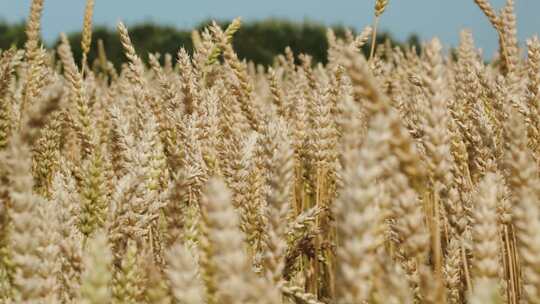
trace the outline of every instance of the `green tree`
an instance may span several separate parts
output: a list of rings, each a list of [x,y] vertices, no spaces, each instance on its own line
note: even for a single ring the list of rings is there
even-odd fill
[[[233,46],[238,53],[239,57],[259,64],[271,65],[276,55],[283,53],[284,49],[288,46],[297,54],[304,53],[312,55],[314,62],[326,62],[328,44],[326,38],[327,27],[323,24],[308,21],[298,22],[276,19],[269,19],[260,21],[246,22],[236,34],[233,41]],[[175,54],[183,46],[188,52],[192,52],[191,30],[180,30],[174,27],[148,23],[134,24],[129,27],[131,37],[138,53],[145,60],[148,53]],[[89,61],[93,62],[98,56],[98,49],[97,44],[99,40],[103,41],[108,59],[118,67],[125,61],[121,45],[116,30],[99,26],[94,28],[92,46],[89,56]],[[12,46],[22,47],[26,38],[24,23],[11,24],[0,21],[0,49],[6,49]],[[68,35],[74,54],[76,62],[80,62],[82,56],[81,45],[81,32],[75,32]],[[382,33],[376,37],[379,45],[388,40],[394,45],[399,45],[388,33]],[[412,35],[406,44],[415,45],[419,52],[420,48],[418,36]],[[345,26],[332,26],[337,36],[343,36],[345,32]],[[205,21],[195,28],[201,30],[211,22]],[[218,22],[222,27],[226,27],[228,22]],[[369,45],[366,45],[363,50],[366,54],[369,50]],[[59,43],[59,39],[49,47],[56,47]]]
[[[25,24],[23,23],[10,24],[4,21],[0,21],[0,49],[7,49],[11,47],[11,46],[15,46],[19,48],[23,47],[26,38],[25,31]]]

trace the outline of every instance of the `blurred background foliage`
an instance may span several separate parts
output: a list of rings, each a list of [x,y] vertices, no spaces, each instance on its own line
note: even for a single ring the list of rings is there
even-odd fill
[[[325,63],[328,44],[326,38],[327,26],[315,22],[305,21],[301,23],[278,19],[266,19],[268,20],[246,22],[236,34],[233,43],[235,49],[240,57],[258,64],[271,65],[275,56],[282,53],[288,45],[296,54],[303,53],[311,55],[314,61]],[[193,46],[191,38],[191,30],[176,29],[175,27],[146,22],[146,23],[133,24],[129,26],[130,35],[139,54],[158,53],[175,55],[182,46],[191,53]],[[89,57],[91,63],[97,56],[97,44],[99,40],[103,42],[108,59],[118,67],[125,60],[117,32],[113,29],[101,26],[94,27],[93,45]],[[14,45],[20,48],[24,45],[25,37],[25,28],[24,23],[9,24],[0,20],[0,48],[5,49]],[[382,32],[377,38],[379,44],[388,41],[394,45],[405,45],[414,46],[420,51],[419,38],[415,35],[411,35],[409,39],[403,43],[395,41],[389,33]],[[80,63],[81,51],[80,43],[81,37],[81,32],[68,33],[76,61]],[[343,36],[346,28],[342,26],[332,26],[337,36]],[[200,31],[211,22],[205,21],[195,28]],[[56,41],[46,47],[56,47],[60,42]],[[229,22],[223,21],[219,23],[224,29]],[[370,45],[366,45],[363,51],[367,53]]]

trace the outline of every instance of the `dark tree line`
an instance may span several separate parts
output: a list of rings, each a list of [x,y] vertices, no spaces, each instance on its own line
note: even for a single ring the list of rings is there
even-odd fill
[[[326,26],[312,22],[305,22],[299,23],[282,20],[269,19],[267,20],[245,23],[234,37],[233,45],[240,57],[261,64],[270,65],[277,54],[283,53],[285,47],[290,46],[295,53],[305,53],[311,55],[316,62],[325,62],[328,45],[326,38]],[[149,23],[142,23],[129,26],[131,38],[140,54],[156,53],[167,54],[165,53],[175,54],[181,46],[190,52],[194,49],[191,37],[191,30],[182,30],[174,27]],[[93,43],[89,58],[91,63],[97,56],[97,41],[102,39],[108,59],[117,66],[125,61],[118,35],[114,29],[99,26],[94,29]],[[13,45],[22,47],[25,40],[24,23],[10,24],[0,21],[0,49],[6,49]],[[81,51],[81,32],[76,32],[68,34],[76,60],[80,63]],[[376,38],[381,43],[389,39],[392,44],[399,45],[388,33],[383,33]],[[413,35],[408,39],[407,44],[415,45],[419,49],[418,38]],[[334,30],[338,36],[343,35],[345,28],[341,26],[333,26]],[[205,22],[196,27],[200,30],[209,24]],[[54,47],[59,43],[57,41],[47,47]],[[368,52],[370,46],[365,46],[364,52]],[[221,22],[222,27],[226,27],[227,22]]]

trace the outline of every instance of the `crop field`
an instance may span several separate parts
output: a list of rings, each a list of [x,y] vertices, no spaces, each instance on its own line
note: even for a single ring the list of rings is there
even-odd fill
[[[83,60],[77,63],[66,35],[56,49],[44,49],[40,36],[43,0],[33,0],[26,26],[27,40],[23,49],[0,49],[0,303],[165,304],[265,304],[540,303],[540,40],[535,36],[522,43],[518,42],[514,0],[497,12],[486,0],[474,0],[498,33],[500,50],[494,60],[486,62],[474,42],[473,32],[462,30],[459,46],[447,53],[437,37],[423,43],[421,50],[374,43],[380,19],[383,23],[388,0],[375,0],[375,22],[357,34],[328,32],[328,62],[324,65],[286,48],[271,66],[262,66],[240,59],[231,44],[235,33],[242,27],[240,18],[223,28],[215,24],[193,34],[194,52],[180,48],[177,54],[139,54],[123,22],[117,28],[126,59],[120,70],[109,61],[100,41],[97,60],[87,60],[92,41],[93,0],[87,0],[82,35]],[[360,50],[369,45],[371,52],[367,57]]]

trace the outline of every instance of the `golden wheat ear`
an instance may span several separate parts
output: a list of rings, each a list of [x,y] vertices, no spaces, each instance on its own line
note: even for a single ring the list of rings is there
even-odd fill
[[[92,22],[94,10],[94,4],[95,6],[94,0],[87,0],[86,3],[83,25],[81,44],[82,54],[82,68],[81,74],[85,75],[85,71],[87,64],[87,58],[90,51],[91,46],[92,42]]]
[[[3,51],[0,57],[0,132],[0,150],[4,149],[8,146],[10,137],[11,137],[13,131],[14,111],[11,99],[12,93],[11,88],[15,80],[14,76],[17,67],[21,64],[22,56],[22,52],[14,49]]]
[[[27,58],[30,60],[35,57],[35,53],[39,47],[40,39],[41,22],[41,18],[43,10],[44,0],[33,0],[31,4],[30,13],[29,17],[27,22],[26,29],[27,40],[25,46],[26,54]]]
[[[111,294],[110,285],[112,281],[112,267],[111,263],[112,259],[112,255],[107,240],[107,234],[103,231],[98,231],[92,238],[88,240],[82,262],[83,270],[81,278],[81,283],[79,303],[90,304],[107,303],[111,298]]]
[[[25,44],[25,58],[28,65],[26,73],[26,81],[24,85],[23,96],[20,107],[20,111],[24,112],[28,106],[36,102],[45,83],[46,74],[45,63],[46,52],[41,45],[41,20],[44,1],[42,0],[33,0],[31,5],[30,12],[26,26],[26,32],[27,40]]]
[[[167,276],[170,283],[174,298],[181,303],[192,304],[202,303],[204,300],[204,288],[201,280],[199,267],[197,262],[196,255],[193,250],[182,244],[178,243],[173,246],[167,255],[170,267],[166,271]]]
[[[497,207],[502,179],[495,173],[489,172],[479,184],[475,194],[477,195],[475,209],[473,210],[474,224],[472,228],[472,234],[474,245],[473,254],[474,256],[472,268],[472,276],[476,285],[482,280],[491,280],[496,283],[499,279],[499,273],[498,268],[500,267],[498,254],[501,250],[497,238],[498,233],[497,212]]]
[[[226,29],[224,33],[226,38],[226,43],[231,43],[235,33],[241,28],[242,22],[240,17],[234,19],[231,23]],[[212,65],[216,63],[220,55],[223,50],[221,46],[220,45],[216,45],[212,50],[206,62],[207,65]],[[195,37],[194,42],[197,42],[197,39]]]
[[[372,42],[369,59],[370,58],[371,59],[374,55],[376,46],[377,30],[380,16],[383,14],[387,7],[389,2],[389,0],[376,0],[374,9],[375,19],[373,27],[372,38]]]

